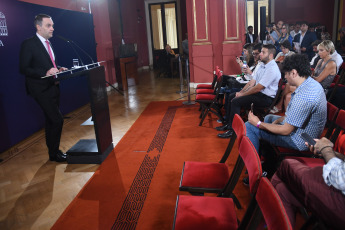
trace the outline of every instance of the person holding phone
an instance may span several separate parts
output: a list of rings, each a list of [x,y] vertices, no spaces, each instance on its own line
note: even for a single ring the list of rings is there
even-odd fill
[[[314,167],[310,167],[301,162],[297,159],[287,159],[282,162],[279,168],[272,178],[271,181],[281,198],[291,224],[294,228],[295,222],[296,212],[299,207],[304,207],[325,224],[327,228],[338,229],[343,229],[345,225],[344,211],[345,207],[345,155],[334,151],[332,142],[324,137],[320,139],[315,139],[315,145],[308,145],[310,150],[315,154],[323,157],[326,165]]]
[[[246,121],[247,135],[252,142],[258,153],[259,153],[259,141],[263,139],[274,145],[303,151],[308,150],[304,143],[305,143],[301,136],[302,133],[306,132],[313,138],[318,138],[321,134],[325,125],[327,117],[327,101],[322,87],[319,83],[309,76],[311,75],[310,65],[309,61],[305,55],[297,54],[285,57],[283,65],[283,71],[289,84],[296,87],[295,91],[292,95],[285,116],[269,115],[266,116],[263,122],[250,111],[248,115],[248,123]]]

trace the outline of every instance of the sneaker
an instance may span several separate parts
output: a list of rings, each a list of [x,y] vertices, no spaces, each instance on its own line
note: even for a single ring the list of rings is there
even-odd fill
[[[281,112],[282,110],[283,109],[278,109],[275,105],[270,111],[271,114],[275,114]]]

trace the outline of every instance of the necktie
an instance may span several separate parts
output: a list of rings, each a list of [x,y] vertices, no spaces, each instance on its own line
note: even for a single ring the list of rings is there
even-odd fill
[[[53,57],[49,42],[48,40],[45,41],[46,43],[49,55],[54,67],[57,68]]]

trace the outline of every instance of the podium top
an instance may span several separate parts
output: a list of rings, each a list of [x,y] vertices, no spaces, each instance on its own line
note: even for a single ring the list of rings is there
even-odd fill
[[[56,76],[57,81],[59,77],[66,74],[72,74],[86,70],[96,67],[100,66],[100,63],[106,62],[104,61],[99,61],[101,62],[97,62],[81,66],[75,67],[73,67],[64,71],[62,71],[56,74],[52,75],[45,76],[41,77],[43,79],[54,76]]]

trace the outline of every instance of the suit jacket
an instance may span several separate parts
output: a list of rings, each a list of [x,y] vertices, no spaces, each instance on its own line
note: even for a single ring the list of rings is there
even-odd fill
[[[50,77],[42,79],[41,77],[45,76],[48,70],[54,67],[54,66],[47,51],[42,43],[36,35],[24,41],[21,45],[19,64],[20,73],[26,76],[26,85],[27,93],[35,97],[40,95],[51,87],[55,86],[54,78]]]
[[[316,34],[313,32],[307,31],[305,34],[300,47],[305,47],[306,49],[306,51],[300,53],[304,53],[308,55],[309,61],[311,60],[314,55],[312,44],[315,40],[317,40]],[[298,34],[296,35],[295,36],[293,42],[297,42],[299,43],[301,35],[302,34]]]
[[[251,41],[248,33],[244,34],[246,35],[246,43],[251,43]],[[257,35],[256,34],[252,34],[253,38],[253,42],[254,44],[257,38]]]

